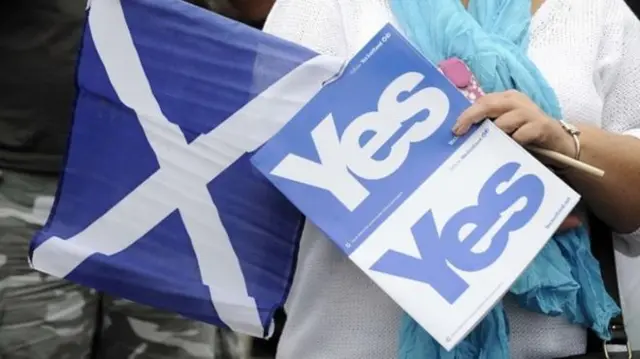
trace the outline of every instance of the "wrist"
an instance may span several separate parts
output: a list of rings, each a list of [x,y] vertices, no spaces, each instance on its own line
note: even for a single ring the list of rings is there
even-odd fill
[[[556,123],[558,130],[556,133],[555,146],[549,149],[573,159],[580,160],[581,148],[580,137],[581,131],[575,126],[561,120]],[[552,160],[546,164],[555,172],[560,175],[566,172],[571,167],[556,160]]]
[[[580,160],[581,150],[581,143],[580,138],[581,132],[579,128],[563,120],[559,120],[558,122],[561,128],[561,135],[562,141],[560,141],[562,145],[557,151],[561,153],[576,160]]]

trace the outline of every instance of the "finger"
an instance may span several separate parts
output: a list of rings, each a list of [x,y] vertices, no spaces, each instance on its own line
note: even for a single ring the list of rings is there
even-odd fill
[[[464,135],[469,129],[473,125],[482,121],[487,118],[496,118],[509,111],[513,110],[516,106],[517,102],[514,96],[505,95],[505,93],[492,93],[479,98],[475,103],[461,114],[456,123],[453,129],[454,134],[458,136]]]
[[[504,132],[510,135],[514,133],[518,129],[527,123],[528,119],[525,111],[518,109],[508,112],[498,117],[493,121],[495,125],[499,128]]]
[[[511,138],[521,145],[524,146],[530,144],[538,143],[543,136],[543,126],[536,122],[527,122],[518,128],[511,134]]]
[[[562,232],[577,228],[578,227],[582,224],[582,222],[578,216],[574,215],[569,215],[561,224],[557,231],[558,232]]]

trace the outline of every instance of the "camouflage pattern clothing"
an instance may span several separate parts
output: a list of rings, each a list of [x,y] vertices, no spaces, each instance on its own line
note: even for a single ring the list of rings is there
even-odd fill
[[[91,290],[76,286],[66,281],[55,279],[30,269],[27,260],[29,242],[35,231],[39,229],[46,219],[51,197],[56,189],[56,177],[36,177],[4,171],[0,180],[0,359],[51,359],[55,358],[74,359],[89,357],[95,327],[96,309],[96,294]]]
[[[122,299],[103,296],[103,329],[96,358],[101,359],[117,359],[121,358],[140,359],[166,359],[181,358],[234,359],[248,358],[248,348],[238,341],[239,337],[232,333],[219,330],[212,326],[189,320],[175,314],[161,311]]]
[[[53,201],[58,179],[54,176],[38,176],[4,170],[0,176],[0,359],[81,359],[85,358],[116,359],[248,359],[248,340],[206,324],[188,320],[178,315],[157,310],[125,300],[103,296],[92,290],[30,270],[27,259],[29,243],[33,235],[45,222]],[[95,346],[97,353],[91,353],[94,337],[100,340]],[[102,323],[101,331],[95,336],[98,323]]]

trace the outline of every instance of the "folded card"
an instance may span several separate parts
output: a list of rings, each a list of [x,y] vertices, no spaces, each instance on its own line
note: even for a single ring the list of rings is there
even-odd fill
[[[503,295],[546,243],[579,200],[579,195],[488,120],[461,137],[454,136],[451,130],[457,118],[471,104],[431,63],[422,56],[390,25],[385,25],[294,118],[252,158],[254,165],[345,253],[360,268],[438,341],[447,349],[454,347],[485,315]]]

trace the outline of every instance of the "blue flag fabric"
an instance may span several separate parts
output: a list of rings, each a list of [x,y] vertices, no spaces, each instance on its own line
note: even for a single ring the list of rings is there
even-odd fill
[[[271,137],[321,88],[323,82],[339,70],[340,62],[205,11],[178,0],[93,0],[89,12],[78,68],[78,94],[68,155],[56,202],[47,224],[32,242],[30,257],[33,268],[106,292],[255,336],[269,336],[274,311],[284,303],[292,280],[303,216],[249,164],[248,156]]]

